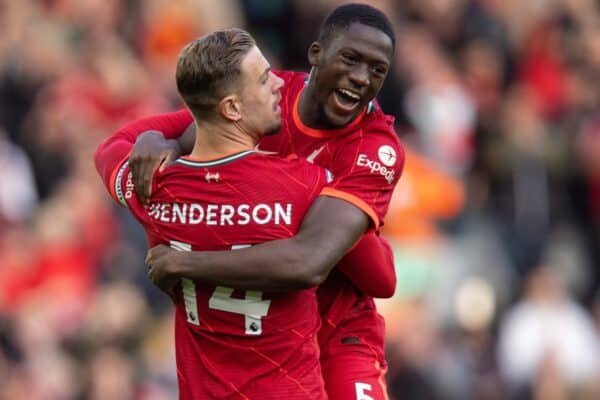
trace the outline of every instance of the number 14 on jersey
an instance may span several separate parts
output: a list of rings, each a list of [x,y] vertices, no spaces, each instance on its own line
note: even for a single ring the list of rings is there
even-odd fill
[[[212,309],[244,315],[245,325],[245,334],[250,335],[262,335],[262,317],[267,316],[271,301],[262,299],[262,291],[246,290],[244,299],[233,298],[232,296],[234,289],[217,285],[209,300],[208,308]],[[186,278],[182,278],[182,288],[186,314],[188,323],[199,326],[200,322],[198,314],[196,287],[194,281]],[[179,251],[191,251],[191,245],[177,241],[170,241],[170,247]],[[233,245],[232,250],[250,247],[250,245]]]

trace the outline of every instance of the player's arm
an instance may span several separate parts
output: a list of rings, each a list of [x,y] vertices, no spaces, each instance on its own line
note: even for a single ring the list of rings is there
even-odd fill
[[[393,251],[389,243],[374,231],[370,231],[363,236],[350,252],[346,254],[336,267],[344,273],[356,287],[369,296],[380,298],[389,298],[394,294],[396,285],[396,276]]]
[[[387,211],[394,189],[402,173],[404,162],[404,151],[393,130],[393,119],[383,116],[370,123],[361,133],[346,141],[343,147],[338,147],[334,155],[335,161],[332,172],[336,178],[324,191],[328,195],[348,200],[370,217],[375,231],[379,228]],[[366,235],[364,243],[359,243],[353,251],[338,266],[358,289],[374,297],[390,297],[395,290],[396,278],[392,252],[388,245],[380,238]]]
[[[403,154],[401,147],[394,147],[397,159],[393,166],[393,173],[382,175],[379,170],[373,170],[371,160],[377,160],[382,141],[370,131],[372,143],[369,148],[365,148],[363,139],[355,141],[360,151],[347,151],[348,156],[341,155],[334,175],[341,176],[330,187],[326,188],[318,202],[320,207],[313,205],[303,224],[299,235],[291,239],[264,244],[234,255],[227,253],[213,253],[175,254],[164,248],[154,248],[149,253],[148,261],[153,270],[150,277],[159,282],[171,274],[207,280],[213,283],[248,289],[277,290],[300,287],[321,282],[333,266],[319,263],[319,256],[323,256],[325,261],[338,260],[349,248],[345,242],[336,248],[337,240],[343,240],[349,237],[352,243],[371,226],[377,228],[381,222],[379,217],[384,215],[393,189],[402,170]],[[378,241],[371,250],[368,240],[363,244],[359,243],[354,251],[340,267],[357,287],[370,295],[378,297],[388,297],[394,292],[396,279],[393,258],[385,245]],[[297,260],[307,260],[304,264],[298,266],[286,258],[300,255]],[[332,245],[331,253],[322,252],[322,241]],[[355,226],[359,226],[359,236],[353,236]],[[390,146],[395,146],[394,142],[383,141]]]
[[[319,196],[313,203],[303,220],[299,232],[291,238],[273,241],[234,251],[196,252],[180,252],[172,250],[165,246],[157,246],[149,251],[146,261],[150,270],[150,276],[154,282],[160,285],[164,280],[179,277],[197,279],[209,284],[227,286],[236,288],[272,291],[283,291],[311,287],[321,284],[326,278],[331,269],[368,229],[371,223],[369,216],[352,204],[344,200],[327,196]]]
[[[143,124],[137,123],[134,131],[139,135],[133,147],[129,160],[135,190],[138,197],[143,204],[148,204],[152,190],[152,182],[154,174],[158,169],[162,169],[172,161],[182,155],[191,153],[195,139],[195,125],[191,116],[186,110],[184,116],[173,113],[151,117],[145,120]]]
[[[191,116],[187,110],[182,110],[177,112],[141,119],[122,127],[101,143],[96,150],[94,157],[95,164],[99,174],[111,193],[112,181],[118,167],[130,156],[136,142],[140,138],[147,137],[151,138],[160,135],[162,139],[164,134],[168,138],[182,133],[191,123]],[[163,140],[163,148],[157,154],[156,159],[163,163],[167,163],[172,159],[172,155],[181,151],[178,142],[172,139]],[[152,132],[154,130],[161,132]]]

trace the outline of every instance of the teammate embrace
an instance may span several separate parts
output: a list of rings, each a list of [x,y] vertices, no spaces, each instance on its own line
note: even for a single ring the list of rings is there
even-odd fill
[[[377,313],[372,297],[390,297],[396,284],[390,247],[377,234],[403,166],[404,154],[393,129],[393,119],[383,114],[374,100],[389,70],[396,40],[388,19],[379,11],[367,5],[352,4],[339,7],[328,16],[319,37],[308,49],[311,74],[272,70],[248,33],[235,29],[216,32],[192,42],[181,52],[177,67],[177,88],[188,109],[135,122],[116,132],[98,148],[94,161],[113,199],[130,209],[146,230],[151,247],[147,261],[152,280],[174,296],[176,311],[176,346],[180,399],[385,399],[384,321]],[[232,224],[234,215],[226,214],[242,208],[248,216],[246,224]],[[122,195],[136,182],[136,195]]]

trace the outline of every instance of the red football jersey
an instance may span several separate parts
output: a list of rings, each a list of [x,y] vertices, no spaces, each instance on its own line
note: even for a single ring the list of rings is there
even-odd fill
[[[176,349],[180,399],[325,399],[316,334],[319,327],[315,289],[303,290],[286,293],[265,293],[210,286],[187,279],[182,279],[176,304]],[[290,237],[296,233],[307,209],[328,181],[326,171],[303,160],[289,160],[255,151],[246,151],[206,163],[183,157],[162,172],[155,175],[150,206],[143,208],[135,195],[127,162],[121,164],[111,178],[104,178],[115,199],[128,208],[145,229],[151,246],[162,243],[182,251],[235,249],[271,240]]]
[[[323,190],[322,195],[336,197],[350,202],[362,210],[371,217],[374,229],[378,229],[382,224],[395,186],[402,172],[404,161],[404,151],[393,128],[393,117],[385,115],[374,101],[350,124],[340,129],[324,131],[313,129],[303,124],[298,115],[298,103],[300,95],[306,84],[308,74],[288,71],[275,72],[285,81],[281,101],[283,125],[280,134],[263,138],[259,145],[260,150],[276,151],[281,155],[295,154],[327,169],[333,173],[335,179]],[[345,275],[339,271],[343,266],[338,265],[318,291],[319,308],[325,322],[335,324],[341,317],[346,316],[359,295]]]
[[[370,216],[375,230],[381,226],[395,185],[400,176],[404,162],[404,152],[393,129],[393,118],[382,113],[374,101],[353,123],[340,129],[321,131],[305,126],[300,119],[297,112],[298,99],[305,85],[307,74],[286,71],[276,73],[285,80],[281,101],[283,124],[281,133],[262,139],[259,149],[275,151],[283,156],[295,154],[328,169],[333,172],[335,179],[323,189],[322,194],[342,199],[354,204]],[[383,321],[376,311],[373,299],[360,293],[341,271],[345,267],[338,264],[324,284],[319,287],[317,296],[323,325],[319,332],[319,340],[324,358],[347,351],[348,347],[343,345],[343,339],[358,332],[363,346],[352,346],[352,351],[374,354],[383,362]],[[129,127],[132,132],[138,134],[147,129],[159,129],[169,138],[178,137],[192,121],[188,111],[184,111],[137,122]],[[359,260],[369,260],[370,246],[357,246],[353,251],[361,251]],[[368,273],[362,279],[372,279]]]
[[[350,124],[340,129],[323,131],[312,129],[303,124],[298,115],[298,100],[307,80],[308,74],[289,71],[275,71],[285,81],[281,102],[283,125],[279,134],[263,138],[259,145],[260,149],[278,152],[282,156],[293,154],[325,167],[334,173],[335,180],[324,189],[322,194],[346,200],[357,206],[372,218],[374,230],[379,228],[387,211],[393,190],[401,174],[404,162],[404,152],[393,128],[393,118],[384,114],[374,101]],[[372,299],[362,299],[346,276],[339,271],[344,269],[344,265],[338,264],[318,291],[319,308],[325,324],[318,336],[323,344],[328,336],[327,326],[334,328],[344,316],[349,316],[351,308],[375,309]],[[167,138],[177,138],[193,120],[187,109],[179,112],[136,122],[127,129],[138,134],[147,129],[160,129]],[[382,343],[373,343],[379,353],[383,352]],[[360,251],[369,252],[369,246],[360,246]],[[357,301],[363,301],[371,304],[357,305]],[[372,277],[365,273],[363,280],[368,280]],[[359,259],[368,259],[368,255],[360,255]]]
[[[387,211],[393,190],[401,174],[404,161],[404,153],[399,140],[393,128],[393,117],[385,115],[374,101],[351,123],[343,128],[332,130],[317,130],[304,125],[298,116],[298,100],[307,80],[307,74],[289,71],[276,73],[285,81],[281,101],[283,125],[279,134],[263,138],[258,146],[262,150],[275,151],[282,156],[294,154],[318,165],[325,167],[333,173],[335,179],[325,190],[324,194],[346,200],[354,204],[370,216],[376,229],[383,224],[382,220]]]

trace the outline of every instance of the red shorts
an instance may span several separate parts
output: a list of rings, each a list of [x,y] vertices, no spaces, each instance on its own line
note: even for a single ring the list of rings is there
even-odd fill
[[[385,381],[386,367],[379,364],[380,362],[364,357],[351,354],[349,355],[339,355],[325,360],[322,366],[322,371],[324,378],[327,393],[330,400],[388,400]]]
[[[385,382],[385,375],[387,368],[384,356],[384,339],[385,327],[383,318],[378,314],[372,298],[362,297],[356,301],[351,308],[346,308],[346,312],[341,315],[337,313],[323,314],[322,326],[318,334],[319,344],[321,351],[321,367],[328,397],[332,400],[388,400]]]

